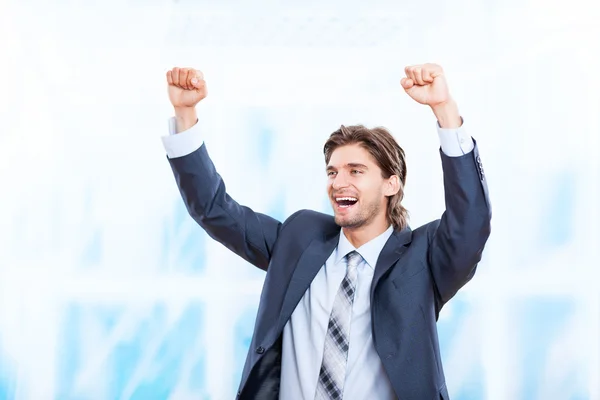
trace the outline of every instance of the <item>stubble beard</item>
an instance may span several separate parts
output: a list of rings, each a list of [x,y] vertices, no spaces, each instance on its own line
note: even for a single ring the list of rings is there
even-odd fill
[[[342,228],[353,229],[359,228],[368,224],[375,219],[381,209],[381,205],[377,203],[373,203],[365,206],[363,210],[359,210],[355,215],[346,217],[341,217],[340,215],[336,214],[334,218],[336,224]]]

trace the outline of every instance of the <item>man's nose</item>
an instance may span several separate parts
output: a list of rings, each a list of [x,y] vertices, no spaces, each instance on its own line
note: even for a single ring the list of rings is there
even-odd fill
[[[332,186],[335,190],[336,189],[342,188],[348,186],[348,181],[346,175],[343,173],[338,173],[335,177]]]

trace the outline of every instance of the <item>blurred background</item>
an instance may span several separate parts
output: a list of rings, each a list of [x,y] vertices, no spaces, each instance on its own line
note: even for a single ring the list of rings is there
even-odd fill
[[[293,2],[220,0],[1,1],[0,5],[0,383],[0,399],[233,399],[251,336],[264,274],[211,240],[186,213],[161,144],[173,112],[167,99],[165,72],[174,66],[199,68],[204,72],[210,93],[197,109],[206,144],[234,199],[282,220],[302,207],[331,213],[326,196],[322,147],[328,135],[343,123],[389,127],[407,153],[408,177],[405,202],[414,228],[439,217],[443,211],[443,187],[435,120],[430,110],[411,101],[399,84],[405,66],[432,61],[443,65],[470,134],[478,141],[493,205],[492,234],[475,278],[443,310],[438,325],[448,388],[453,399],[600,399],[600,161],[600,89],[599,6],[597,2],[544,0],[467,0],[418,2],[366,1]]]

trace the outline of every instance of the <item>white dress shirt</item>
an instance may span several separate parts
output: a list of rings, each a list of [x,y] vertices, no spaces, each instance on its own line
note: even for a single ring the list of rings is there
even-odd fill
[[[358,281],[352,310],[348,358],[344,396],[344,400],[360,400],[371,399],[384,400],[397,398],[373,344],[371,326],[370,298],[369,293],[377,258],[393,231],[391,226],[384,232],[356,250],[342,232],[338,244],[305,293],[284,328],[283,334],[280,400],[310,400],[314,398],[323,355],[325,336],[335,296],[346,272],[344,256],[354,249],[364,258],[358,266]],[[203,143],[202,136],[197,124],[186,131],[176,134],[175,119],[169,121],[170,135],[162,137],[164,146],[169,158],[182,157],[198,149]],[[474,142],[466,132],[463,125],[456,129],[441,129],[438,123],[437,127],[442,150],[448,156],[460,156],[473,150]]]
[[[351,317],[348,356],[343,398],[347,400],[364,400],[371,399],[384,400],[396,398],[382,363],[374,347],[371,328],[370,289],[376,263],[380,253],[393,231],[392,225],[384,232],[356,250],[342,232],[337,247],[317,274],[284,328],[283,335],[282,366],[280,393],[280,400],[293,400],[314,399],[318,377],[322,361],[326,333],[331,312],[338,289],[346,273],[346,264],[343,258],[354,249],[364,258],[357,267],[358,277]]]

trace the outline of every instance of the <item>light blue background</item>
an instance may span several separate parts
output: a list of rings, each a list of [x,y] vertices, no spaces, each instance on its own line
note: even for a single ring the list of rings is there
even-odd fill
[[[160,142],[172,112],[166,94],[165,72],[173,66],[196,67],[205,73],[210,95],[198,108],[205,141],[231,195],[244,204],[282,220],[301,207],[328,212],[321,147],[329,134],[344,123],[388,126],[407,153],[408,177],[405,202],[414,228],[442,215],[443,193],[435,120],[429,110],[410,101],[398,84],[406,65],[433,61],[443,65],[468,130],[478,141],[493,204],[493,231],[477,275],[443,310],[438,326],[449,391],[453,399],[600,399],[599,190],[600,99],[598,6],[581,0],[505,2],[462,0],[451,2],[305,2],[169,1],[41,2],[4,2],[0,7],[0,292],[0,399],[233,399],[252,332],[264,275],[211,240],[186,214]]]

